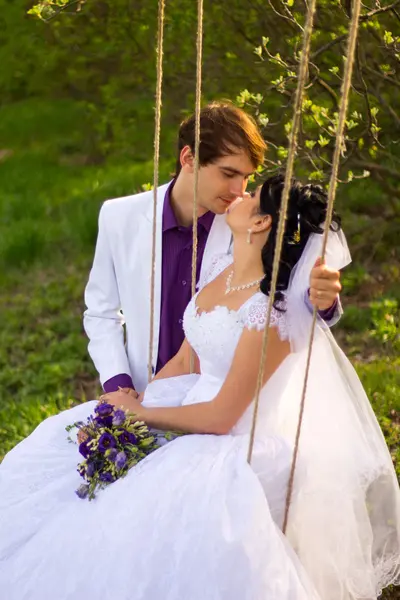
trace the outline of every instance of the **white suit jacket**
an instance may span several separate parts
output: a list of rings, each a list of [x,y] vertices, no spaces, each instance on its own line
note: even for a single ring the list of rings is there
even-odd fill
[[[153,211],[153,190],[138,194],[106,201],[100,210],[98,236],[94,260],[85,292],[85,301],[87,308],[84,314],[84,326],[89,339],[89,353],[100,376],[101,384],[119,374],[125,373],[131,376],[136,389],[145,390],[148,378],[148,354],[150,330],[150,300]],[[157,202],[156,237],[155,302],[154,309],[153,372],[157,361],[160,319],[162,253],[162,217],[165,196],[169,183],[158,188]],[[231,233],[225,221],[225,215],[216,215],[208,237],[203,257],[201,272],[202,277],[216,254],[228,252],[231,244]],[[126,330],[126,341],[124,334],[124,323]]]

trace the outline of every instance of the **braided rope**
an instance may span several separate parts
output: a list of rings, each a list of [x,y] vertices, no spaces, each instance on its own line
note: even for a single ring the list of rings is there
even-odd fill
[[[201,100],[202,68],[203,20],[203,0],[198,0],[198,8],[197,47],[196,89],[195,120],[195,137],[194,160],[194,179],[193,202],[193,233],[192,256],[192,269],[191,292],[193,297],[196,292],[197,258],[198,248],[198,217],[197,210],[198,188],[199,159],[200,137],[200,122]],[[190,356],[190,373],[193,373],[194,367],[194,351],[192,350]]]
[[[356,43],[358,34],[359,20],[361,9],[361,0],[354,0],[351,22],[348,39],[348,46],[343,79],[335,148],[333,157],[332,170],[329,185],[327,211],[321,254],[322,259],[324,259],[328,240],[329,229],[332,221],[333,207],[336,195],[339,165],[344,143],[344,132],[346,120],[353,69],[355,59]],[[283,527],[283,533],[286,533],[294,481],[295,472],[298,454],[300,436],[303,419],[306,393],[310,367],[312,349],[313,345],[317,312],[317,308],[314,307],[312,324],[310,336],[305,374],[300,406],[300,411],[294,451],[289,481],[287,494]]]
[[[154,327],[155,282],[156,266],[156,239],[157,225],[156,221],[157,215],[157,195],[159,179],[159,165],[160,143],[161,119],[162,93],[163,65],[164,18],[165,6],[165,0],[159,0],[158,7],[158,22],[157,45],[156,53],[157,55],[157,72],[156,95],[155,129],[154,146],[154,169],[153,192],[153,218],[152,241],[152,262],[150,292],[150,330],[148,360],[148,380],[150,383],[152,376],[153,347]]]
[[[303,93],[308,74],[308,65],[316,4],[316,0],[310,0],[308,7],[307,16],[303,39],[303,44],[299,68],[298,83],[295,98],[293,123],[288,152],[288,157],[285,176],[277,234],[277,240],[274,255],[273,269],[266,321],[266,325],[264,330],[260,364],[257,380],[255,396],[253,418],[250,436],[247,460],[251,463],[259,405],[260,393],[262,386],[265,364],[267,346],[269,334],[269,327],[274,299],[276,291],[280,259],[282,250],[289,196],[294,167],[294,163],[297,151],[297,142],[298,134],[301,122]]]

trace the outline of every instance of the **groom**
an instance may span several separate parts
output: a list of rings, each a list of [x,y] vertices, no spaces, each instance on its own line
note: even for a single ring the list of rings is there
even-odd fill
[[[89,338],[89,352],[98,371],[102,385],[110,400],[119,387],[144,390],[147,383],[147,367],[150,330],[150,289],[153,216],[153,191],[106,201],[100,211],[98,237],[93,265],[85,293],[84,327]],[[233,200],[244,193],[249,177],[263,161],[266,147],[256,124],[248,114],[228,103],[214,102],[201,110],[201,143],[199,152],[197,281],[208,269],[214,256],[230,251],[231,237],[224,213]],[[158,372],[179,349],[184,338],[182,324],[183,314],[191,296],[192,222],[193,209],[195,120],[193,116],[183,122],[179,130],[176,175],[171,182],[158,188],[157,199],[153,358],[152,373]],[[339,272],[318,263],[310,274],[310,290],[305,292],[305,301],[309,306],[316,305],[325,321],[331,326],[340,317],[341,309],[338,295],[341,289]]]

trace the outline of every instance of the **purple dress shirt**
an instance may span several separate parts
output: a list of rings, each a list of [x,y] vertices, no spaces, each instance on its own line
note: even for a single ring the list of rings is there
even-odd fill
[[[192,253],[193,247],[192,238],[193,234],[192,225],[185,227],[179,225],[171,206],[171,186],[167,192],[164,205],[162,241],[162,274],[160,326],[158,356],[156,373],[179,351],[184,339],[183,324],[183,314],[191,298],[192,262]],[[198,240],[196,274],[196,283],[200,275],[200,269],[206,243],[215,215],[208,211],[198,219]]]
[[[160,326],[158,356],[156,366],[156,373],[177,353],[184,339],[183,324],[183,314],[191,298],[192,248],[192,226],[186,227],[180,226],[177,221],[171,205],[171,192],[174,184],[173,180],[166,193],[163,210],[162,225],[162,269]],[[208,212],[198,219],[198,243],[196,281],[199,279],[200,269],[206,243],[215,216],[212,212]],[[120,387],[135,387],[129,374],[118,374],[104,383],[103,387],[106,394],[115,391]],[[326,321],[332,319],[335,313],[337,301],[331,308],[325,311],[320,311],[320,316]]]

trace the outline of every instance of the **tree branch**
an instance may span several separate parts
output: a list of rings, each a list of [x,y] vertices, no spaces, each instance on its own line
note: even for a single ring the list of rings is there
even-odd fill
[[[316,82],[323,88],[327,91],[334,102],[336,107],[338,106],[338,96],[332,87],[320,77],[317,77]]]
[[[294,19],[293,14],[292,16],[289,10],[289,12],[291,16],[290,17],[281,13],[276,9],[271,0],[268,0],[268,3],[271,8],[276,15],[285,20],[286,20],[291,23],[296,25],[298,27],[303,31],[303,29],[299,23]]]
[[[395,16],[396,16],[397,20],[399,20],[400,22],[400,15],[395,8],[392,8],[392,11]]]
[[[381,164],[367,162],[362,160],[356,160],[358,159],[352,161],[354,165],[369,171],[375,171],[387,176],[392,177],[400,181],[400,172],[396,170]],[[399,192],[400,195],[400,189]]]
[[[377,98],[378,101],[385,106],[392,117],[396,122],[396,123],[400,128],[400,118],[396,112],[393,108],[379,92],[375,90],[374,90],[370,92],[370,93]]]
[[[377,15],[390,11],[394,11],[396,6],[400,5],[400,0],[396,0],[395,2],[390,5],[373,10],[368,13],[360,16],[360,22],[366,21]],[[337,37],[326,44],[314,52],[311,56],[312,60],[318,56],[338,43],[346,39],[348,34],[347,33]]]
[[[383,74],[379,71],[373,69],[367,65],[365,65],[365,69],[372,74],[388,83],[389,83],[399,88],[400,88],[400,82],[395,79],[392,78]]]
[[[390,11],[392,11],[396,6],[400,5],[400,0],[397,0],[390,5],[376,9],[373,10],[360,17],[361,20],[366,20],[378,14],[381,14]]]
[[[373,131],[373,121],[369,99],[368,92],[368,88],[364,79],[363,74],[360,58],[359,46],[359,42],[357,42],[356,51],[356,63],[357,69],[363,89],[363,94],[365,101],[368,119],[368,127],[369,133],[376,143],[379,144],[379,140]]]

